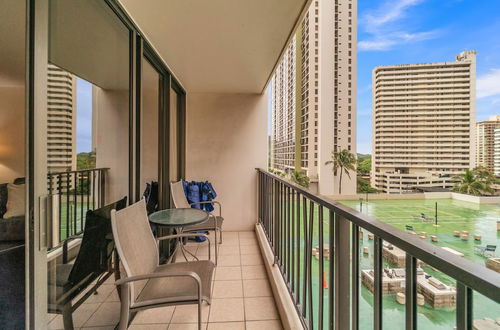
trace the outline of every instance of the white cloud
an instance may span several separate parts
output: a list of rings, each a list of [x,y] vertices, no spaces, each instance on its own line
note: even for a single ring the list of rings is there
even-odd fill
[[[405,27],[401,20],[407,17],[408,13],[411,8],[420,4],[426,0],[398,0],[394,1],[386,1],[376,9],[363,15],[360,20],[360,26],[372,37],[362,40],[358,44],[358,49],[362,51],[383,51],[388,50],[397,45],[432,39],[438,36],[440,31],[436,30],[417,32],[408,32],[409,29]],[[411,19],[407,19],[404,23],[413,21]]]
[[[492,69],[487,73],[477,78],[477,97],[482,98],[491,96],[496,95],[500,95],[500,68],[495,68],[497,69]]]

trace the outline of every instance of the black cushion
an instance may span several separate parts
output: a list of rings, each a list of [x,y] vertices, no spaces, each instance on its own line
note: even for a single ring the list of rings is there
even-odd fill
[[[3,218],[3,215],[6,213],[7,209],[7,204],[8,194],[7,183],[3,184],[0,184],[0,218]]]
[[[95,210],[89,210],[86,215],[86,219],[81,246],[78,254],[68,277],[68,281],[71,285],[75,285],[87,277],[90,273],[99,274],[103,272],[107,269],[107,262],[113,248],[113,242],[108,238],[111,231],[111,211],[114,209],[119,210],[124,208],[128,202],[126,197],[116,202]]]

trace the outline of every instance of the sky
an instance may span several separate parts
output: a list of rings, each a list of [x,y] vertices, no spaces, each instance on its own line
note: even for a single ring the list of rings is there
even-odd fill
[[[489,116],[500,114],[500,0],[358,0],[358,48],[357,149],[358,153],[371,153],[371,121],[372,117],[371,100],[371,73],[373,68],[379,65],[423,63],[454,61],[456,55],[465,50],[477,50],[477,98],[476,121],[487,120]]]
[[[92,151],[92,86],[89,82],[77,77],[76,100],[77,117],[76,130],[77,139],[76,144],[77,153],[84,152],[88,152]]]

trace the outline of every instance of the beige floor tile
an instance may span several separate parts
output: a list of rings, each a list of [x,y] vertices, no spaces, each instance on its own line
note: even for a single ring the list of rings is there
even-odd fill
[[[265,269],[264,265],[254,265],[252,266],[242,266],[242,277],[244,280],[249,279],[267,279],[267,273]]]
[[[115,326],[104,326],[102,327],[84,327],[78,329],[80,330],[114,330],[115,328]]]
[[[136,324],[138,325],[133,324],[128,327],[128,330],[167,330],[168,328],[168,324]]]
[[[209,322],[223,322],[240,321],[244,321],[244,305],[243,298],[228,298],[224,299],[213,299],[211,308]]]
[[[222,267],[229,266],[240,266],[241,263],[239,255],[231,255],[227,256],[219,256],[218,261],[218,266],[224,266]]]
[[[245,231],[237,233],[239,234],[239,238],[241,239],[242,238],[256,238],[256,235],[254,231]]]
[[[79,306],[77,310],[73,314],[73,323],[75,328],[78,328],[84,325],[85,323],[91,316],[99,307],[101,303],[96,303],[94,304],[83,304]],[[48,329],[54,330],[55,329],[64,329],[63,320],[62,315],[56,315],[48,325]]]
[[[207,330],[245,330],[245,323],[243,322],[220,322],[218,323],[209,323],[208,326]],[[259,329],[262,330],[266,330],[264,329]]]
[[[216,268],[215,279],[216,281],[223,280],[241,280],[242,278],[242,271],[241,267],[236,266],[226,267],[219,266]]]
[[[213,285],[213,298],[232,298],[243,297],[243,288],[241,280],[227,280],[225,281],[215,281]]]
[[[245,266],[256,265],[262,265],[263,263],[263,261],[261,255],[257,255],[241,255],[241,265]]]
[[[198,324],[196,323],[191,323],[177,324],[171,323],[168,328],[168,330],[198,330]],[[202,323],[201,327],[202,329],[203,330],[207,328],[207,324],[206,323]]]
[[[249,237],[241,238],[240,236],[239,243],[240,241],[240,246],[245,246],[249,245],[253,246],[257,246],[258,243],[257,242],[256,238]]]
[[[104,302],[114,289],[115,291],[117,286],[108,284],[104,284],[99,287],[97,291],[99,293],[90,295],[84,302],[85,303],[100,303]],[[85,291],[78,295],[76,299],[74,301],[78,300],[86,294],[87,290],[85,290]]]
[[[237,232],[227,232],[223,231],[223,244],[230,245],[239,245],[239,237]]]
[[[154,308],[138,312],[132,323],[133,324],[166,324],[170,323],[170,321],[174,312],[175,306],[168,306],[166,307]]]
[[[106,302],[120,302],[120,301],[117,290],[113,290],[110,295],[106,298]]]
[[[258,245],[245,245],[240,247],[241,255],[260,255],[261,253],[260,249]]]
[[[180,306],[176,306],[172,318],[170,322],[175,324],[180,323],[194,323],[198,322],[198,305],[182,305]],[[206,303],[202,303],[202,322],[207,322],[211,306]]]
[[[254,298],[244,298],[245,311],[246,321],[258,320],[266,320],[279,319],[274,300],[272,297],[258,297]]]
[[[276,320],[269,320],[265,321],[250,321],[246,322],[246,330],[282,330],[283,328],[280,321]]]
[[[239,255],[240,253],[240,249],[239,245],[235,245],[223,244],[219,246],[219,256],[235,255]]]
[[[247,280],[243,281],[243,285],[244,295],[246,297],[268,297],[272,296],[272,291],[267,279],[260,279],[256,280]]]
[[[85,327],[100,326],[105,326],[114,325],[118,324],[119,320],[120,312],[120,304],[115,302],[111,302],[109,303],[105,303],[101,304],[99,308],[90,318],[84,325]]]

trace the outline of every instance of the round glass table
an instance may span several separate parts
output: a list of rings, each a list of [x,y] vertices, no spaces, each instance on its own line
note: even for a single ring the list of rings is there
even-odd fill
[[[184,227],[195,225],[205,222],[209,218],[209,213],[203,210],[191,208],[179,208],[175,209],[166,209],[152,213],[149,217],[149,221],[153,224],[166,227],[175,228],[177,235],[164,236],[165,240],[171,236],[177,240],[177,246],[174,254],[174,258],[179,247],[186,261],[188,261],[186,254],[186,252],[198,260],[191,252],[184,248],[183,237],[179,237],[178,235],[182,234]]]

